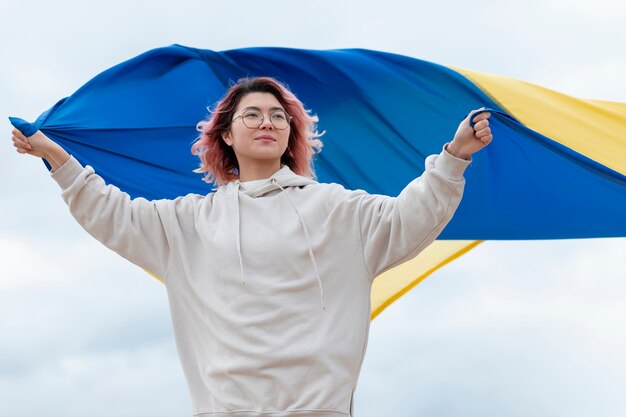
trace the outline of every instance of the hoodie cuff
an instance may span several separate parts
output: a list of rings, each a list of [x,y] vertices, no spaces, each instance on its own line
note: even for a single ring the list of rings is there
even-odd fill
[[[453,180],[459,180],[463,179],[463,174],[467,167],[471,164],[472,160],[467,160],[455,157],[446,150],[447,142],[443,148],[439,156],[435,162],[435,167],[442,172],[449,178]]]
[[[80,163],[72,156],[71,156],[69,160],[55,171],[51,172],[51,176],[58,184],[62,190],[68,189],[74,182],[79,175],[84,169]]]

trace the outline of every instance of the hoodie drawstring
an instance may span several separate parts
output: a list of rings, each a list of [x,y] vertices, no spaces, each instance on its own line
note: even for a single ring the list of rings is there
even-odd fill
[[[240,183],[236,181],[235,185],[234,198],[234,205],[236,222],[235,229],[235,239],[239,260],[241,273],[241,277],[242,285],[246,285],[244,276],[243,259],[241,251],[240,230],[240,224],[239,201],[239,195]]]
[[[308,246],[308,250],[309,256],[313,266],[316,276],[320,292],[320,299],[323,311],[325,307],[322,282],[312,249],[312,246],[307,227],[295,203],[286,191],[278,182],[275,178],[271,178],[271,182],[281,189],[287,197],[291,203],[297,215],[306,237]]]

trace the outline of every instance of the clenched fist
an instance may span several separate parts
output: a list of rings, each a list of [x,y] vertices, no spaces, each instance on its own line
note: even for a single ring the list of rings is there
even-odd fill
[[[46,159],[50,164],[53,170],[57,169],[65,163],[71,156],[59,145],[53,141],[40,131],[38,131],[31,136],[27,137],[19,129],[12,129],[12,141],[18,153],[30,155]]]
[[[489,144],[493,139],[489,123],[490,112],[484,112],[474,117],[474,113],[482,109],[472,111],[460,124],[451,143],[447,146],[446,150],[454,156],[464,159],[470,159],[472,154],[480,150]],[[475,123],[473,129],[469,122],[471,117]]]

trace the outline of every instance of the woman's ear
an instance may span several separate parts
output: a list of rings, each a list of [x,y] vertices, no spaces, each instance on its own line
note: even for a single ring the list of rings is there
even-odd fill
[[[232,141],[230,137],[230,132],[224,132],[220,135],[222,135],[222,138],[227,145],[232,147]]]

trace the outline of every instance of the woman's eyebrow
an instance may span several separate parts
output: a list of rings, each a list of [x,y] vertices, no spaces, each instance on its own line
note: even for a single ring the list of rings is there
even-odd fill
[[[252,109],[261,111],[261,109],[259,107],[255,106],[249,106],[247,107],[242,109],[241,111],[249,110]],[[269,109],[271,111],[279,110],[282,111],[286,111],[281,107],[274,106]]]

